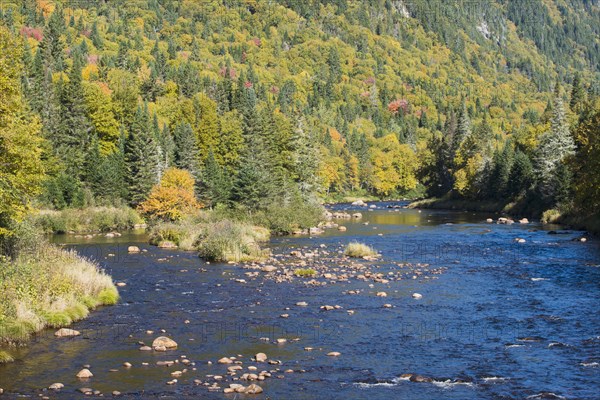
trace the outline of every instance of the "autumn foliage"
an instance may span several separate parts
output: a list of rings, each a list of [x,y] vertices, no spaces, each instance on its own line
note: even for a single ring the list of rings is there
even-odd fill
[[[139,209],[145,215],[153,219],[167,220],[174,221],[181,220],[184,215],[193,211],[201,207],[196,198],[194,192],[194,179],[189,171],[173,168],[166,170],[159,184],[153,188],[147,200],[140,204]]]

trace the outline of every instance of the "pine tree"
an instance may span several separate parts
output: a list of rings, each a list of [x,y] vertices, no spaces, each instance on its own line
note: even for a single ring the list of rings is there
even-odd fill
[[[206,160],[202,176],[203,197],[206,197],[211,203],[213,205],[226,203],[231,194],[231,181],[223,167],[220,166],[215,157],[213,152],[210,151]]]
[[[159,157],[158,146],[151,132],[151,126],[147,108],[143,110],[138,107],[125,147],[125,156],[129,197],[129,201],[131,205],[136,206],[145,200],[152,188],[159,180],[159,165],[160,161]]]
[[[550,130],[540,137],[535,159],[535,167],[539,182],[539,188],[543,196],[551,202],[556,200],[556,195],[563,189],[556,186],[556,181],[559,165],[564,162],[566,158],[574,154],[576,148],[573,137],[570,132],[563,103],[561,97],[556,97],[553,106],[553,111]],[[567,175],[563,173],[563,178]]]

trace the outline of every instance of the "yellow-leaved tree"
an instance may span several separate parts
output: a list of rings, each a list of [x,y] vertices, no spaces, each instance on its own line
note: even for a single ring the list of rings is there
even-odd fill
[[[196,198],[194,192],[194,179],[189,171],[174,168],[170,168],[165,171],[161,180],[152,190],[147,200],[139,205],[139,209],[143,214],[152,219],[157,219],[171,221],[181,220],[185,215],[194,211],[201,207]]]
[[[14,234],[14,227],[23,217],[29,209],[31,199],[39,193],[41,182],[44,176],[44,170],[41,159],[41,149],[43,140],[40,135],[40,125],[38,120],[30,114],[24,104],[21,89],[21,43],[6,27],[0,26],[0,243]]]

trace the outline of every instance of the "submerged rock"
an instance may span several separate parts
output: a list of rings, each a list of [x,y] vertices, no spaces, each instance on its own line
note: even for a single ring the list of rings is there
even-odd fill
[[[70,337],[79,336],[81,333],[78,331],[71,329],[65,328],[63,328],[56,331],[54,335],[57,337]]]

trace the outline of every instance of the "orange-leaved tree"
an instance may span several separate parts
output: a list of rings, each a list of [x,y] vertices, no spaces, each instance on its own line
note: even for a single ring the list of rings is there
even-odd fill
[[[181,220],[185,214],[192,212],[201,207],[196,198],[194,192],[194,179],[189,171],[174,168],[170,168],[165,171],[160,183],[154,186],[148,198],[144,202],[139,205],[139,210],[148,217],[155,219],[168,220],[172,221]]]

